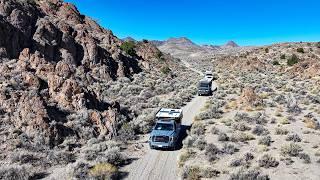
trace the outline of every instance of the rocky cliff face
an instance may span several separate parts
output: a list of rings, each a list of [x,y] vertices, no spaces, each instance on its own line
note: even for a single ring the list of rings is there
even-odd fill
[[[111,31],[102,28],[95,22],[89,18],[80,14],[74,5],[57,0],[44,1],[20,0],[0,0],[0,108],[2,123],[17,129],[25,134],[32,141],[41,134],[46,144],[52,147],[60,143],[69,135],[80,136],[78,130],[70,122],[69,116],[83,111],[88,122],[86,126],[92,130],[88,138],[92,136],[106,135],[110,137],[116,133],[117,123],[117,117],[120,112],[120,105],[116,102],[107,102],[99,97],[99,93],[95,90],[89,88],[91,84],[114,81],[121,77],[131,78],[133,74],[141,72],[145,67],[149,67],[152,59],[158,50],[149,44],[144,44],[142,48],[137,48],[137,55],[133,57],[126,54],[120,47],[123,42],[113,35]]]

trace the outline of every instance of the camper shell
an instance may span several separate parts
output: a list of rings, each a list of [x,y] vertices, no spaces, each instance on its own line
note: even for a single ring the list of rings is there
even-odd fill
[[[200,79],[198,86],[198,94],[199,96],[204,95],[211,95],[212,93],[212,80],[205,78],[201,80]]]
[[[176,146],[180,136],[181,124],[182,119],[183,115],[182,109],[161,108],[155,115],[156,123],[152,130],[150,134],[149,143],[150,148],[153,149],[158,148],[175,149]]]

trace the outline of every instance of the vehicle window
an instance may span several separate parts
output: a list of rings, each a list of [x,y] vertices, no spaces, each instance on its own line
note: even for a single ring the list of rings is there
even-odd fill
[[[172,124],[158,123],[157,123],[155,127],[155,130],[161,130],[170,131],[174,130],[174,128]]]
[[[206,83],[200,83],[200,87],[208,87],[208,84]]]

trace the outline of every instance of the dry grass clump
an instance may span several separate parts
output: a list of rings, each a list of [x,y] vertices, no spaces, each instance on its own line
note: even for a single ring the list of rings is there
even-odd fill
[[[302,150],[301,146],[297,144],[293,143],[289,143],[291,144],[287,144],[281,147],[280,152],[281,150],[281,155],[286,156],[298,156],[299,154]]]
[[[314,130],[320,129],[320,126],[319,121],[318,123],[316,119],[309,118],[305,118],[303,122],[304,122],[306,127],[312,129],[316,129]]]
[[[243,132],[236,132],[232,134],[230,138],[231,141],[234,142],[246,142],[252,140],[253,140],[256,138],[251,134]]]
[[[220,172],[210,167],[204,167],[203,169],[198,166],[185,166],[182,171],[181,177],[184,179],[189,180],[198,180],[204,178],[213,178],[219,176]]]
[[[249,169],[241,168],[241,169],[235,172],[230,175],[229,180],[268,180],[270,179],[268,175],[263,175],[259,170],[255,169]]]
[[[290,132],[286,129],[282,128],[275,128],[275,134],[278,135],[285,135],[289,133]]]
[[[280,164],[279,163],[275,158],[268,154],[266,154],[261,157],[260,158],[258,161],[259,166],[262,167],[268,168],[271,167],[276,167]]]
[[[89,174],[91,177],[99,179],[117,179],[118,173],[118,168],[115,166],[109,163],[101,163],[94,165],[92,169],[90,169]]]

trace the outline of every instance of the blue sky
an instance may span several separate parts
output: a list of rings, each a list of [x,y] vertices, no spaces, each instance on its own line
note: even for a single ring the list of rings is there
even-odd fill
[[[91,17],[96,20],[104,27],[113,31],[118,37],[122,38],[130,36],[136,39],[152,39],[163,40],[173,37],[187,37],[199,44],[224,44],[229,40],[233,40],[241,45],[261,45],[279,42],[298,41],[320,41],[320,0],[215,0],[65,0],[76,4],[81,13]]]

